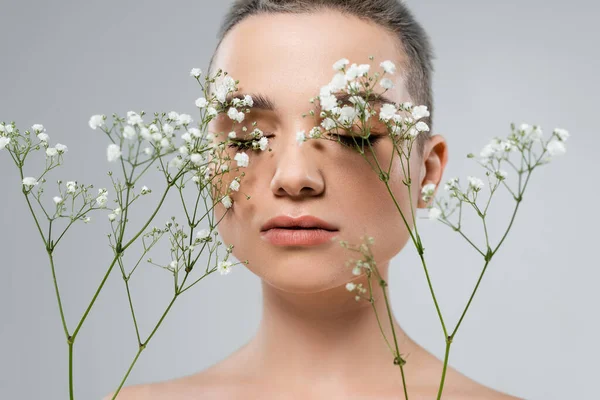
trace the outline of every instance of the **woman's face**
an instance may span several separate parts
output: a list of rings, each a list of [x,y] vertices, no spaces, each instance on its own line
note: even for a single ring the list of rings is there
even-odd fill
[[[310,140],[299,146],[296,141],[297,131],[308,131],[320,122],[309,115],[303,119],[302,114],[314,109],[319,116],[318,101],[314,105],[309,102],[334,75],[332,64],[341,58],[348,58],[351,63],[371,64],[370,76],[377,71],[383,72],[379,64],[385,60],[392,60],[399,69],[394,76],[386,75],[394,80],[396,87],[386,93],[390,100],[399,103],[410,100],[401,77],[404,63],[393,36],[380,27],[336,12],[320,12],[312,14],[274,14],[249,17],[234,27],[223,40],[214,61],[213,70],[222,69],[239,82],[237,94],[259,94],[269,98],[275,106],[273,111],[252,109],[241,125],[249,127],[254,120],[268,138],[271,151],[245,150],[249,157],[249,166],[225,176],[224,186],[241,173],[245,172],[239,192],[233,192],[234,203],[218,226],[225,243],[234,245],[233,253],[238,260],[249,260],[248,268],[267,283],[284,291],[303,293],[316,292],[343,285],[353,278],[352,269],[344,262],[360,255],[343,248],[335,240],[317,245],[291,246],[275,245],[264,238],[260,229],[269,219],[282,215],[294,217],[309,215],[319,218],[336,227],[338,238],[353,244],[361,244],[361,237],[366,234],[376,239],[372,247],[376,260],[381,264],[387,262],[404,247],[409,237],[407,229],[384,184],[360,154],[333,141]],[[390,187],[404,214],[412,226],[408,189],[402,182],[405,177],[397,154],[392,165]],[[413,205],[417,205],[423,177],[423,163],[415,147],[410,162]],[[388,167],[393,151],[393,145],[389,136],[374,143],[375,152],[380,163]],[[229,133],[233,123],[225,114],[210,122],[209,131]],[[218,202],[215,210],[218,221],[227,210]],[[385,126],[372,128],[373,133],[386,134]],[[229,148],[232,159],[237,150]],[[238,139],[242,130],[237,126]]]

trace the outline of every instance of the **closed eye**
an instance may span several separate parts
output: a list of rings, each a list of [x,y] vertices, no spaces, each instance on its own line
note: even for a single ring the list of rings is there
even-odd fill
[[[366,139],[359,136],[342,135],[334,134],[329,134],[329,137],[336,139],[345,146],[354,148],[357,146],[362,149],[370,144],[372,146],[384,137],[383,135],[376,135],[372,134]]]

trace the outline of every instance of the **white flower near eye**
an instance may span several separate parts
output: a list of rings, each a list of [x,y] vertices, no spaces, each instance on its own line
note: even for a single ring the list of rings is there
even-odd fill
[[[32,129],[36,134],[44,131],[45,129],[43,125],[41,124],[34,124],[32,127]]]
[[[141,189],[140,193],[142,194],[140,195],[145,195],[151,192],[151,191],[148,187],[144,185]]]
[[[207,98],[201,97],[195,101],[195,105],[199,108],[205,108],[208,104]]]
[[[421,121],[420,121],[415,125],[415,129],[420,132],[424,132],[429,131],[429,127],[425,122]]]
[[[201,154],[197,153],[194,153],[190,155],[190,160],[193,164],[198,165],[202,164],[203,160],[203,156]]]
[[[442,213],[441,210],[435,207],[431,207],[428,214],[428,218],[431,220],[438,220]]]
[[[240,123],[244,120],[245,115],[243,112],[239,112],[236,108],[232,107],[228,110],[227,114],[230,119],[236,121]]]
[[[560,155],[565,154],[566,150],[565,146],[561,140],[556,140],[552,139],[547,145],[547,150],[551,157],[552,156]]]
[[[414,127],[412,127],[406,132],[406,136],[411,139],[415,138],[419,133],[419,131]]]
[[[238,191],[240,187],[240,183],[236,180],[233,180],[229,186],[232,191]]]
[[[103,126],[105,122],[104,123],[105,116],[103,115],[93,115],[90,119],[88,123],[91,128],[95,130],[96,129],[101,126]]]
[[[228,138],[233,139],[234,139],[238,136],[237,135],[235,131],[232,131],[228,133]]]
[[[333,95],[330,94],[326,95],[320,95],[319,98],[320,105],[322,110],[325,111],[330,111],[337,106],[337,98]]]
[[[305,131],[298,131],[296,134],[296,141],[298,145],[302,145],[302,143],[306,141]]]
[[[226,275],[230,273],[231,271],[232,263],[228,261],[220,261],[217,268],[221,275]]]
[[[111,162],[115,161],[121,157],[122,153],[122,152],[120,148],[117,144],[110,144],[107,148],[107,159],[110,163]]]
[[[322,132],[319,126],[314,126],[309,132],[309,138],[310,138],[314,139],[319,138],[322,136]]]
[[[558,138],[561,141],[566,141],[569,137],[570,135],[568,131],[564,129],[559,128],[555,128],[553,132]]]
[[[249,164],[249,155],[244,152],[239,152],[234,156],[234,160],[237,162],[237,166],[240,167],[247,167]]]
[[[424,185],[421,192],[422,198],[424,202],[428,202],[434,194],[436,187],[437,186],[433,183],[429,183],[425,185]]]
[[[137,135],[136,131],[134,127],[130,125],[126,125],[123,130],[123,137],[126,139],[130,139],[128,140],[135,138]]]
[[[467,178],[469,183],[469,188],[476,192],[479,192],[484,186],[484,184],[482,180],[478,178],[470,176]]]
[[[268,145],[268,138],[263,136],[258,142],[260,150],[263,151],[264,151],[267,149]]]
[[[340,73],[335,74],[328,86],[329,86],[331,92],[336,92],[341,90],[345,88],[347,84],[347,82],[346,77],[344,73],[340,72]]]
[[[66,185],[67,191],[67,193],[74,193],[76,190],[76,182],[74,181],[67,181]]]
[[[349,60],[345,58],[342,58],[334,63],[333,66],[333,70],[338,71],[340,71],[345,68],[345,66],[349,64]]]
[[[346,284],[346,290],[350,292],[354,291],[356,287],[356,284],[352,282],[350,282]]]
[[[348,106],[344,106],[341,110],[340,115],[337,120],[343,125],[348,125],[346,126],[352,125],[358,114],[358,110],[357,110],[353,107]]]
[[[60,153],[64,153],[68,151],[68,147],[65,145],[58,143],[55,146],[55,147],[59,154]]]
[[[49,135],[45,133],[39,133],[37,136],[38,139],[42,142],[47,145],[47,141],[49,140]]]
[[[211,117],[217,116],[218,112],[214,107],[210,106],[206,108],[206,114]]]
[[[63,202],[63,198],[59,196],[55,196],[54,195],[53,200],[55,204],[59,204]]]
[[[384,69],[384,70],[386,73],[393,74],[396,72],[396,66],[392,61],[388,60],[384,61],[379,65]]]
[[[201,76],[202,72],[203,71],[199,68],[192,68],[190,71],[190,76],[193,77],[197,78]]]
[[[346,71],[346,77],[347,81],[354,81],[359,75],[359,69],[357,64],[353,63]]]
[[[253,97],[249,95],[245,95],[244,98],[244,103],[249,107],[253,107],[254,103]]]
[[[0,137],[0,150],[2,150],[10,143],[11,139],[12,138],[4,137]]]
[[[394,83],[391,79],[387,78],[384,78],[380,80],[380,86],[387,90],[395,88],[394,87]]]
[[[22,179],[22,184],[27,187],[33,187],[34,185],[38,185],[38,182],[36,178],[32,177],[26,177]]]
[[[414,119],[418,120],[425,117],[429,117],[430,113],[426,105],[421,105],[413,108],[412,109],[411,113]]]
[[[362,275],[361,274],[362,272],[360,266],[355,266],[352,271],[352,274],[356,276]]]
[[[382,106],[379,114],[379,118],[384,121],[387,121],[393,117],[393,116],[397,111],[396,107],[392,104],[387,103]]]
[[[336,123],[332,118],[327,117],[321,122],[321,126],[327,131],[328,131],[336,127],[337,124]]]
[[[130,125],[139,125],[143,124],[143,120],[139,114],[133,111],[128,111],[127,114],[127,123]]]
[[[231,197],[228,195],[226,195],[221,201],[221,202],[225,207],[225,208],[229,209],[232,205],[233,203]]]
[[[188,125],[193,122],[193,121],[190,115],[186,114],[180,114],[176,122],[177,127],[178,126],[183,125]]]

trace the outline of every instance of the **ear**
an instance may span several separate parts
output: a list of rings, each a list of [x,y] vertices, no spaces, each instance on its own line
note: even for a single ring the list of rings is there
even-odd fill
[[[429,203],[426,203],[422,200],[421,191],[424,185],[432,183],[437,186],[436,187],[433,198],[439,187],[448,159],[448,150],[446,141],[444,137],[440,135],[434,135],[427,140],[422,157],[422,165],[420,179],[420,185],[418,188],[418,208],[427,208]],[[428,201],[432,202],[433,200]]]

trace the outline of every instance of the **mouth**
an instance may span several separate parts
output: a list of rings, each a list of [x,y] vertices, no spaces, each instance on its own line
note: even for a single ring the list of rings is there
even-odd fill
[[[330,223],[316,217],[310,215],[306,215],[294,218],[286,215],[282,215],[271,219],[264,224],[261,228],[261,233],[273,229],[298,230],[322,230],[334,232],[339,230],[337,227]]]
[[[271,219],[261,227],[261,237],[276,246],[312,246],[331,242],[331,239],[336,236],[339,230],[335,225],[313,216],[307,215],[295,218],[283,215]]]

